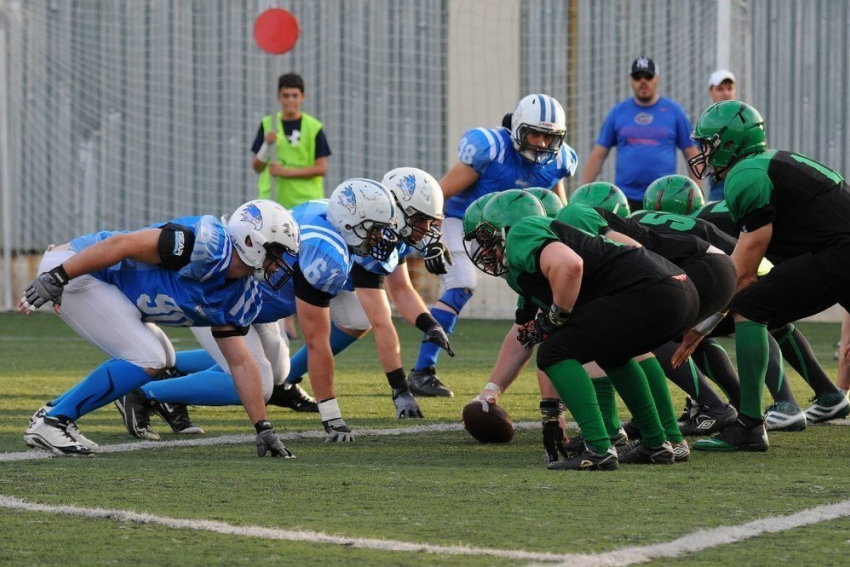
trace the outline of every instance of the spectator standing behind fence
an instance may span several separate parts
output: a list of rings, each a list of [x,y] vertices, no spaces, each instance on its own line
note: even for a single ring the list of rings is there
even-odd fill
[[[265,199],[273,198],[289,210],[308,200],[324,198],[323,179],[327,172],[330,149],[323,131],[323,124],[316,118],[300,110],[305,99],[303,78],[295,73],[288,73],[279,77],[277,94],[281,112],[263,118],[252,147],[254,155],[252,162],[253,169],[259,174],[259,197]],[[271,192],[274,187],[277,193]]]
[[[619,103],[608,114],[585,167],[582,184],[593,182],[597,177],[612,146],[617,146],[616,173],[614,183],[626,194],[632,211],[642,209],[643,195],[648,185],[658,178],[676,173],[676,151],[677,147],[688,160],[697,154],[696,144],[690,139],[691,125],[682,107],[674,101],[658,94],[658,68],[651,59],[641,56],[631,63],[631,85],[634,96]]]
[[[730,100],[736,100],[737,96],[736,87],[736,80],[733,73],[724,69],[719,69],[712,73],[709,79],[709,93],[713,103]],[[715,181],[711,176],[709,176],[706,189],[709,201],[719,201],[724,199],[724,180]]]
[[[253,157],[252,168],[260,175],[258,186],[260,198],[276,200],[289,210],[309,200],[324,198],[323,179],[327,172],[328,161],[331,151],[325,136],[322,123],[314,117],[300,110],[305,99],[303,78],[294,72],[279,76],[277,96],[282,111],[274,116],[268,115],[263,118],[252,146]],[[284,319],[285,330],[290,339],[298,335],[294,316]]]

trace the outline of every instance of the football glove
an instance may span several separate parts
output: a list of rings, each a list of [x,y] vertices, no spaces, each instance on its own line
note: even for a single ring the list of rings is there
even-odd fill
[[[321,421],[327,434],[325,442],[335,442],[340,443],[354,442],[355,439],[351,430],[342,418],[337,418],[326,421]]]
[[[26,289],[21,301],[26,309],[37,309],[49,301],[53,302],[56,305],[61,305],[64,286],[68,283],[69,279],[61,264],[47,272],[41,273]]]
[[[563,427],[561,425],[561,418],[565,409],[559,399],[553,398],[544,398],[539,405],[543,428],[544,461],[547,463],[557,462],[559,453],[567,459],[568,455],[565,445],[565,436]]]
[[[539,312],[534,320],[527,323],[521,326],[518,332],[518,341],[527,349],[532,349],[535,345],[544,341],[552,334],[561,328],[567,322],[570,312],[561,310],[553,305],[549,312]]]
[[[428,246],[421,256],[424,261],[424,265],[429,272],[436,275],[442,275],[447,273],[447,265],[453,265],[453,260],[450,251],[439,241]]]
[[[408,388],[393,389],[392,394],[396,409],[396,419],[404,419],[425,418],[415,398]]]
[[[437,344],[438,346],[446,351],[450,357],[454,357],[455,353],[451,346],[447,335],[444,329],[438,322],[428,328],[423,339],[422,343],[431,342]]]
[[[558,461],[560,453],[565,459],[569,456],[564,445],[564,432],[558,421],[548,421],[543,424],[543,443],[545,452],[544,459],[546,464]]]
[[[256,438],[257,452],[259,457],[265,456],[267,452],[270,452],[272,457],[295,458],[294,454],[284,446],[275,432],[271,424],[267,420],[263,420],[254,425],[257,432]]]

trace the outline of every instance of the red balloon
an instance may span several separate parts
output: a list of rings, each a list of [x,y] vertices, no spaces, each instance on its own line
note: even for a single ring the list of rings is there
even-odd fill
[[[298,38],[299,30],[298,22],[289,11],[277,8],[272,8],[266,10],[257,17],[254,28],[254,37],[257,44],[262,50],[272,54],[284,54],[293,48]]]

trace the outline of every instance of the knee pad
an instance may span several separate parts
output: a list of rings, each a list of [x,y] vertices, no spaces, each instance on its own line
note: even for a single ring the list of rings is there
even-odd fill
[[[439,301],[450,307],[458,314],[462,310],[465,305],[472,297],[474,293],[474,290],[469,288],[454,288],[450,289],[447,289],[440,298]]]

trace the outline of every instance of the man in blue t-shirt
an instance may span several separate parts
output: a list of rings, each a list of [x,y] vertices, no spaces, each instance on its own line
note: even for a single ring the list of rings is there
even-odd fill
[[[682,107],[674,101],[658,94],[658,68],[651,59],[641,56],[631,64],[631,86],[635,96],[619,103],[608,114],[588,160],[582,180],[582,184],[593,182],[598,175],[611,148],[616,145],[617,149],[616,173],[614,182],[627,196],[632,211],[642,209],[643,196],[647,186],[660,177],[676,173],[676,148],[682,151],[686,160],[697,154],[697,147],[690,137],[691,125]]]

